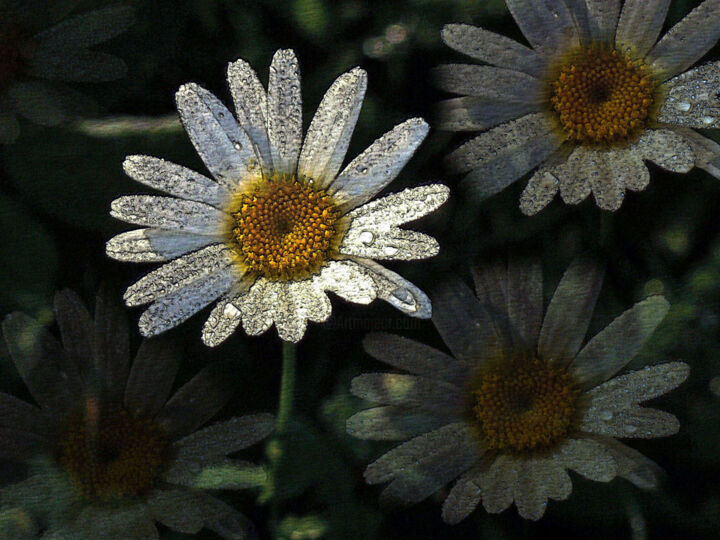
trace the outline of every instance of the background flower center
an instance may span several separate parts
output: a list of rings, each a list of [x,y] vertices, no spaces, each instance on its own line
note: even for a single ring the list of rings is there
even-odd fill
[[[330,248],[338,242],[338,212],[329,195],[292,179],[266,182],[257,186],[252,192],[242,194],[237,212],[231,213],[234,219],[233,240],[244,263],[252,270],[270,279],[279,280],[288,280],[300,278],[316,272],[326,262]]]
[[[637,135],[647,124],[655,98],[656,84],[644,64],[631,60],[615,50],[599,47],[592,47],[578,50],[559,66],[557,78],[551,83],[551,104],[558,117],[560,126],[566,138],[576,143],[595,144],[604,144],[624,141]]]
[[[549,447],[560,441],[568,432],[575,417],[578,393],[572,383],[572,379],[566,371],[552,367],[535,358],[517,358],[500,362],[483,372],[473,390],[475,417],[479,424],[484,444],[488,448],[520,453]]]
[[[59,448],[59,462],[70,475],[77,486],[86,498],[99,498],[104,500],[141,494],[152,487],[165,461],[168,444],[159,427],[149,420],[133,417],[123,409],[117,409],[101,415],[92,405],[81,415],[74,419],[62,436]]]

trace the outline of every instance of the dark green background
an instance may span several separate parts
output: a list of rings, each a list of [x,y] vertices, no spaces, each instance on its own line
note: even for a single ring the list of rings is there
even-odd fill
[[[410,509],[393,512],[378,507],[379,486],[366,486],[362,477],[363,468],[392,445],[354,440],[344,434],[344,419],[363,405],[347,392],[353,375],[386,368],[362,352],[361,339],[370,330],[390,330],[441,346],[431,323],[407,318],[380,301],[367,307],[346,304],[334,297],[332,318],[324,325],[311,324],[300,346],[292,442],[278,484],[283,520],[277,535],[286,538],[542,538],[546,537],[639,538],[714,538],[720,529],[720,395],[712,394],[710,380],[720,374],[718,335],[720,308],[720,181],[701,171],[675,176],[650,165],[653,180],[645,192],[628,194],[622,208],[613,215],[598,210],[592,200],[571,208],[556,200],[535,218],[524,217],[517,208],[523,180],[480,205],[465,198],[456,179],[443,174],[442,157],[469,136],[433,131],[389,190],[440,180],[453,188],[453,198],[438,212],[413,226],[439,238],[442,253],[432,260],[389,265],[427,291],[451,271],[467,277],[469,261],[499,256],[511,247],[543,259],[547,299],[572,258],[586,251],[606,258],[609,268],[589,336],[647,294],[663,292],[674,307],[633,366],[679,359],[692,365],[690,380],[657,403],[681,418],[681,433],[669,439],[630,442],[668,471],[661,490],[645,494],[621,479],[602,485],[573,476],[573,493],[567,502],[552,502],[540,523],[523,522],[513,508],[496,517],[480,509],[458,526],[445,526],[439,516],[444,492]],[[431,119],[433,104],[445,96],[432,87],[430,70],[439,63],[467,61],[440,43],[439,32],[446,22],[471,22],[522,40],[502,0],[389,0],[373,3],[357,0],[240,1],[236,0],[157,0],[125,2],[137,8],[137,21],[127,33],[97,48],[121,56],[129,66],[127,78],[107,84],[75,84],[103,108],[98,120],[57,128],[42,128],[24,122],[20,140],[0,150],[0,315],[19,309],[50,322],[52,292],[69,286],[90,302],[103,281],[118,294],[153,266],[114,262],[104,255],[104,241],[129,227],[108,217],[109,202],[119,195],[146,191],[123,175],[120,164],[126,154],[147,153],[204,171],[188,140],[174,121],[174,91],[184,82],[195,81],[230,103],[224,75],[227,62],[242,57],[253,65],[265,84],[272,53],[279,48],[295,48],[301,64],[305,127],[334,77],[358,65],[369,71],[368,94],[347,156],[353,157],[392,126],[414,115]],[[178,385],[213,359],[235,358],[236,396],[217,418],[250,412],[275,410],[280,373],[280,344],[274,329],[257,339],[238,332],[217,349],[207,349],[199,339],[206,311],[166,335],[184,355]],[[224,498],[246,513],[269,539],[268,507],[257,503],[258,492],[224,493]],[[0,390],[29,398],[6,353],[0,344]],[[700,1],[673,0],[666,27],[675,23]],[[111,3],[90,0],[81,2],[75,14]],[[128,310],[134,342],[139,342],[135,324],[141,310]],[[0,470],[7,480],[21,473],[6,466]],[[720,59],[719,46],[706,59]],[[165,538],[185,537],[164,529]],[[404,34],[405,40],[392,44],[392,37]]]

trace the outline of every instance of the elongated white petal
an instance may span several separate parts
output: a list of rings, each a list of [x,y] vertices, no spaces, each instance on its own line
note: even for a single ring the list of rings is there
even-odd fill
[[[616,33],[616,46],[621,50],[630,50],[639,57],[643,58],[656,42],[661,31],[670,5],[670,0],[626,0],[623,6]]]
[[[607,152],[599,151],[587,154],[594,170],[590,175],[590,181],[593,195],[597,204],[602,210],[615,211],[619,209],[624,199],[624,186],[621,182],[621,178],[617,176],[616,165],[611,162],[610,156]]]
[[[343,162],[361,107],[367,86],[367,73],[358,67],[349,72],[340,76],[327,91],[320,104],[307,132],[298,163],[298,177],[312,179],[318,188],[325,188],[333,181]]]
[[[333,292],[345,300],[353,303],[368,304],[377,297],[374,280],[365,272],[363,267],[354,261],[346,260],[331,261],[323,267],[319,275],[313,278],[316,287],[321,290]]]
[[[667,93],[667,97],[660,110],[658,117],[659,122],[685,127],[700,128],[720,128],[720,97],[717,92],[720,85],[720,62],[714,62],[705,64],[684,73],[668,81],[664,86]]]
[[[114,236],[106,244],[106,251],[107,255],[117,260],[129,262],[164,262],[205,247],[213,243],[221,242],[222,238],[218,236],[200,235],[193,233],[159,229],[137,229]]]
[[[661,167],[672,172],[684,173],[689,171],[693,168],[695,161],[695,156],[690,145],[680,134],[668,129],[653,129],[643,134],[631,150],[644,159],[650,160]]]
[[[338,252],[343,254],[382,260],[415,260],[435,256],[439,251],[439,245],[435,239],[422,233],[395,228],[381,232],[369,230],[363,227],[351,227],[344,237]]]
[[[675,416],[664,411],[636,406],[631,407],[611,414],[591,417],[587,415],[580,424],[580,429],[585,432],[614,437],[647,438],[663,437],[676,434],[679,430],[680,424]]]
[[[400,124],[378,139],[348,165],[328,188],[328,192],[333,196],[337,203],[348,208],[354,208],[368,201],[394,179],[410,158],[428,133],[429,127],[421,118],[414,118]]]
[[[541,167],[533,174],[528,183],[521,196],[520,203],[520,208],[524,215],[532,216],[536,214],[550,203],[557,193],[559,188],[559,182],[557,177],[545,167]]]
[[[392,406],[384,406],[367,409],[359,412],[347,419],[346,426],[347,433],[360,439],[377,440],[405,440],[439,428],[450,421],[441,415],[431,412],[422,411],[418,409],[409,409]]]
[[[205,203],[220,208],[229,196],[229,192],[225,188],[201,174],[176,164],[157,158],[141,155],[133,155],[126,158],[123,164],[124,172],[136,181],[153,188],[179,198]]]
[[[610,44],[614,44],[616,29],[620,12],[620,0],[585,0],[589,15],[588,20],[591,34],[595,42]]]
[[[553,453],[553,458],[566,467],[575,471],[589,479],[602,482],[607,482],[613,479],[617,473],[617,464],[605,446],[590,438],[571,438],[562,443]]]
[[[122,196],[111,203],[111,215],[116,218],[129,223],[142,226],[189,232],[198,234],[215,235],[219,234],[224,215],[221,211],[206,204],[168,197],[145,195]]]
[[[351,223],[351,228],[358,230],[362,228],[377,232],[389,231],[392,227],[416,220],[434,211],[447,201],[449,194],[449,190],[446,186],[439,184],[433,184],[404,190],[372,201],[351,211],[347,216]]]
[[[525,102],[533,102],[538,100],[542,83],[539,79],[512,69],[466,64],[446,64],[436,68],[433,73],[440,88],[451,93],[473,96],[481,96],[510,101]]]
[[[554,0],[506,0],[507,6],[524,35],[536,51],[551,56],[559,50],[566,50],[578,44],[579,38],[576,25],[572,14],[564,2],[558,2]]]
[[[242,280],[225,295],[221,298],[211,312],[203,327],[202,334],[203,343],[210,347],[214,347],[220,344],[231,335],[240,324],[242,319],[242,312],[232,303],[241,297],[249,288],[252,284],[252,280]]]
[[[476,476],[479,472],[474,468],[467,471],[459,477],[443,503],[442,510],[442,517],[444,521],[450,525],[459,523],[475,510],[481,499],[481,490],[477,482]]]
[[[449,415],[462,412],[463,396],[461,389],[449,383],[430,378],[402,374],[388,373],[367,373],[356,377],[352,380],[351,391],[354,395],[378,404],[417,408],[423,410]]]
[[[128,6],[112,6],[81,14],[71,17],[35,35],[33,39],[37,42],[37,47],[51,51],[56,50],[70,51],[88,48],[92,46],[106,41],[122,33],[132,24],[134,17],[134,10]]]
[[[508,455],[500,454],[491,464],[488,469],[479,473],[477,477],[477,482],[481,489],[483,506],[488,513],[499,513],[503,511],[511,505],[514,498],[513,493],[513,489],[517,481],[521,466],[521,462],[518,458]]]
[[[588,157],[593,151],[580,146],[574,150],[565,163],[555,167],[552,171],[559,180],[560,184],[560,193],[564,202],[568,204],[578,204],[583,201],[590,195],[592,188],[591,189],[590,177],[594,172],[594,166],[592,162]]]
[[[533,101],[512,101],[493,98],[470,96],[466,96],[442,101],[438,104],[436,113],[437,117],[435,125],[437,129],[452,131],[481,131],[511,121],[529,114],[541,111],[541,105]]]
[[[302,138],[302,109],[300,79],[300,73],[297,58],[291,49],[277,51],[273,57],[270,69],[267,104],[268,108],[266,118],[271,151],[273,158],[273,167],[276,172],[287,174],[293,174],[296,169]]]
[[[690,145],[696,157],[696,167],[703,169],[716,178],[720,179],[720,145],[714,141],[688,128],[680,128],[676,130]]]
[[[149,273],[127,289],[123,298],[128,306],[135,306],[154,301],[184,288],[189,284],[201,278],[214,274],[220,270],[227,270],[233,273],[230,269],[233,265],[233,255],[223,244],[215,244],[201,250],[176,259]]]

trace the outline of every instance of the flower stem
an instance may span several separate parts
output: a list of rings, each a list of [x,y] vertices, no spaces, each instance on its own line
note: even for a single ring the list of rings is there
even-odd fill
[[[282,350],[282,371],[278,410],[276,421],[276,436],[282,439],[290,419],[292,408],[295,382],[296,362],[296,347],[294,343],[283,341]]]

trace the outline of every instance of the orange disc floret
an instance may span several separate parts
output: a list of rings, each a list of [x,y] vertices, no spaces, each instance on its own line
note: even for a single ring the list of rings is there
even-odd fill
[[[634,138],[647,126],[655,100],[657,85],[646,66],[642,62],[632,60],[617,50],[596,46],[581,49],[567,56],[555,71],[556,75],[550,86],[550,103],[557,116],[560,128],[567,140],[580,144],[612,144]]]
[[[309,184],[301,183],[294,179],[282,179],[260,183],[251,191],[240,196],[238,210],[233,212],[232,241],[241,260],[251,271],[273,280],[289,280],[306,276],[318,271],[326,261],[332,248],[338,243],[339,228],[338,223],[339,213],[330,196],[322,190],[316,190]]]
[[[538,359],[520,357],[496,363],[482,372],[473,389],[473,411],[485,448],[520,453],[545,449],[561,441],[571,429],[577,413],[578,390],[574,386],[571,376],[563,369],[554,367]]]
[[[58,461],[69,474],[77,489],[88,499],[107,500],[142,494],[153,487],[167,458],[168,442],[158,425],[147,419],[133,417],[123,408],[101,413],[96,408],[90,407],[71,420],[59,441]]]

